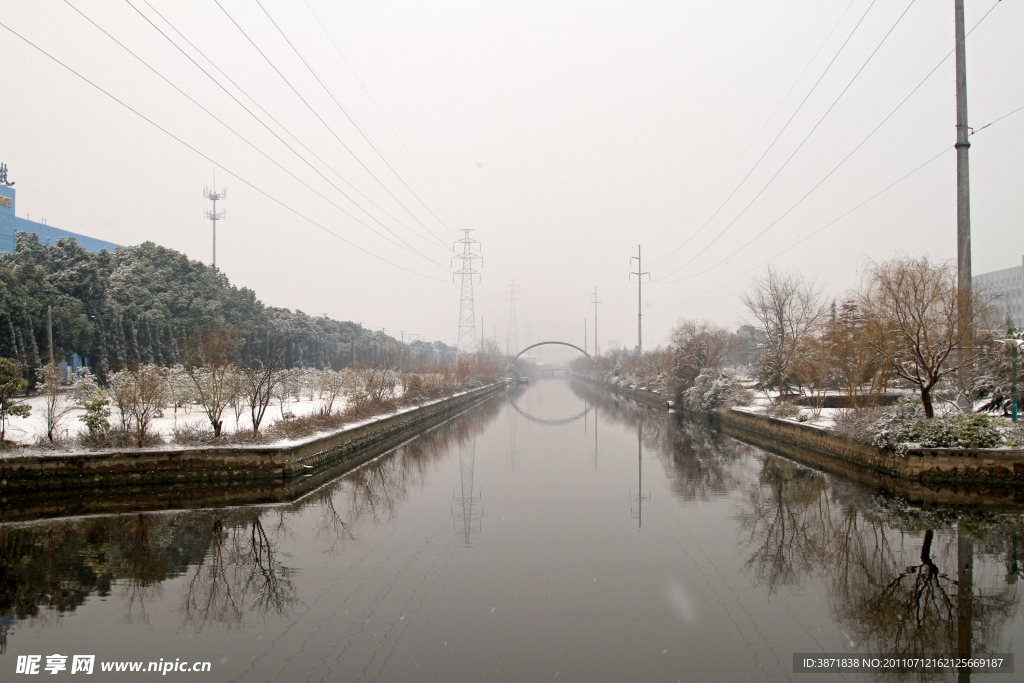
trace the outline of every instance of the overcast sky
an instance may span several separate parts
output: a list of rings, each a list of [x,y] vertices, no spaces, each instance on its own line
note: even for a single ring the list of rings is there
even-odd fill
[[[518,342],[554,339],[582,344],[585,317],[593,347],[591,293],[597,287],[600,342],[636,343],[637,286],[626,277],[640,243],[643,251],[645,348],[664,343],[679,317],[707,318],[734,328],[743,321],[739,295],[770,258],[772,266],[813,276],[834,297],[854,286],[866,259],[883,260],[900,253],[955,259],[955,105],[953,57],[953,0],[851,0],[790,2],[345,2],[260,0],[190,0],[0,0],[0,22],[79,73],[79,77],[0,27],[4,69],[0,102],[0,157],[17,183],[17,215],[124,245],[150,240],[209,262],[212,237],[203,187],[228,188],[217,236],[217,262],[233,283],[251,288],[267,303],[455,343],[460,291],[452,276],[452,244],[466,227],[482,245],[482,282],[475,283],[477,319],[504,344],[509,315],[506,291],[513,278],[519,287]],[[1024,0],[967,0],[968,58],[969,121],[977,131],[970,148],[974,273],[1021,265],[1024,243],[1024,110],[984,127],[1024,105]],[[143,17],[147,17],[225,87],[219,87]],[[101,27],[156,70],[151,70],[100,31]],[[325,85],[328,93],[282,36],[282,31]]]

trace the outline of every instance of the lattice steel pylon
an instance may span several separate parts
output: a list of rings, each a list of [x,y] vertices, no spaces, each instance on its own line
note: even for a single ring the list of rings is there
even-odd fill
[[[507,335],[506,354],[510,357],[519,351],[517,327],[516,310],[517,297],[519,293],[515,282],[513,279],[508,287],[509,313],[509,322]]]
[[[457,350],[460,355],[474,352],[477,344],[477,339],[475,331],[475,320],[473,290],[473,276],[480,274],[473,267],[474,260],[483,260],[479,253],[474,252],[474,244],[479,246],[480,242],[469,237],[473,229],[461,229],[465,236],[454,245],[462,245],[462,252],[453,257],[453,261],[457,260],[461,263],[459,269],[455,271],[454,275],[461,276],[461,287],[459,325],[457,341]]]
[[[464,545],[470,548],[473,544],[473,536],[479,534],[482,530],[482,517],[481,496],[480,492],[474,493],[474,480],[476,439],[474,435],[470,444],[459,443],[460,479],[461,488],[459,494],[453,494],[453,499],[457,506],[452,511],[452,516],[455,521],[455,529],[462,536]]]

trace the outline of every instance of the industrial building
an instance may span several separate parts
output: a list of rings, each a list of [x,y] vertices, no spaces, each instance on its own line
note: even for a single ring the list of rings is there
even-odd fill
[[[987,294],[992,297],[992,304],[1000,323],[1010,317],[1016,327],[1024,327],[1024,256],[1021,263],[1016,266],[973,276],[972,280],[974,288]]]
[[[61,238],[72,238],[85,249],[94,253],[104,250],[113,252],[119,245],[35,222],[15,215],[15,187],[6,183],[6,167],[2,165],[2,181],[0,181],[0,252],[13,253],[15,249],[15,232],[35,233],[38,237],[41,243],[51,243]]]

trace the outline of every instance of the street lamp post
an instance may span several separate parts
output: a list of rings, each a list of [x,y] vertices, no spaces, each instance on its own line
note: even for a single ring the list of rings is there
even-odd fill
[[[1014,339],[1002,339],[997,341],[1001,342],[1010,349],[1013,360],[1013,368],[1011,394],[1011,410],[1012,422],[1016,423],[1018,419],[1017,386],[1016,384],[1017,376],[1017,361],[1018,351],[1021,345],[1024,344],[1024,340]]]

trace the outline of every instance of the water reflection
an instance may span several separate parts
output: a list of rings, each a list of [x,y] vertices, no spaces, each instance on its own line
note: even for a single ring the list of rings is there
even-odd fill
[[[774,599],[784,600],[809,583],[824,583],[830,614],[847,632],[849,650],[909,656],[935,652],[966,656],[1008,650],[1002,633],[1020,611],[1018,543],[1024,530],[1024,515],[963,508],[915,509],[896,497],[880,495],[728,438],[704,426],[684,420],[652,420],[649,409],[580,383],[572,385],[576,394],[596,403],[603,418],[636,427],[638,438],[663,462],[675,496],[684,501],[709,501],[733,496],[747,577]],[[970,671],[957,672],[959,680],[970,680]]]
[[[819,645],[812,631],[842,633],[841,649],[897,655],[1003,652],[1020,636],[1019,544],[1024,530],[1022,513],[945,507],[919,508],[740,443],[698,424],[678,420],[586,385],[552,382],[488,402],[295,501],[286,504],[93,517],[0,524],[0,651],[26,652],[18,625],[59,633],[58,620],[112,598],[105,629],[122,634],[173,623],[173,635],[236,636],[235,645],[256,676],[272,678],[303,665],[317,681],[343,669],[396,680],[450,673],[455,680],[490,669],[487,654],[530,651],[502,675],[527,680],[552,679],[565,651],[573,652],[576,679],[629,677],[626,669],[602,669],[611,653],[656,678],[676,676],[681,664],[733,652],[739,679],[774,660],[770,678],[786,679],[785,662],[796,644],[810,651]],[[290,651],[281,657],[246,638],[266,633]],[[642,648],[662,637],[680,648],[670,656],[667,643],[651,654]],[[483,534],[483,490],[487,493],[488,534]],[[700,676],[729,678],[709,666]],[[451,633],[465,638],[466,646],[452,645]]]
[[[173,578],[186,577],[179,604],[185,623],[199,632],[212,623],[237,628],[271,614],[286,615],[301,603],[296,584],[296,571],[280,548],[282,541],[293,534],[289,520],[306,510],[314,513],[313,534],[326,554],[343,554],[347,542],[357,539],[360,526],[389,524],[412,488],[422,487],[433,470],[434,462],[447,456],[451,447],[471,450],[476,434],[497,415],[500,404],[492,401],[450,421],[294,503],[280,506],[103,516],[0,525],[0,643],[4,648],[17,620],[46,625],[82,606],[91,597],[123,597],[125,623],[148,623],[150,604],[164,600],[162,586]],[[472,491],[472,465],[467,484]]]

